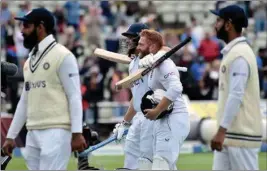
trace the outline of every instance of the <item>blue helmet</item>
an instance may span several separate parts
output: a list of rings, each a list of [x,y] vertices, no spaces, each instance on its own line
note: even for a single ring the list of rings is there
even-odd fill
[[[126,32],[122,33],[122,35],[126,37],[131,36],[135,37],[139,36],[139,34],[142,30],[147,29],[149,29],[147,25],[142,23],[134,23],[136,24],[132,24],[128,29]]]

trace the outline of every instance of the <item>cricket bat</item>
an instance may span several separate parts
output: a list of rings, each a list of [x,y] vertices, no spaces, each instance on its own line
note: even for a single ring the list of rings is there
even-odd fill
[[[97,47],[94,51],[94,54],[97,56],[107,60],[112,61],[117,63],[130,64],[131,60],[127,55],[123,55],[123,54],[116,53],[102,49],[98,48]]]
[[[97,56],[107,60],[112,61],[117,63],[130,64],[130,63],[132,59],[131,59],[127,56],[122,54],[111,52],[103,49],[97,48],[96,48],[94,52],[95,56],[96,54]],[[181,67],[177,66],[178,71],[185,72],[187,71],[187,68],[183,67]]]
[[[112,136],[105,140],[95,145],[90,147],[79,154],[79,157],[83,157],[87,156],[92,152],[102,147],[103,147],[108,144],[112,142],[117,140],[117,135],[112,135]],[[124,136],[128,134],[128,129],[126,129],[123,133]]]
[[[116,90],[120,90],[124,88],[129,88],[134,82],[135,81],[139,79],[148,73],[159,65],[165,60],[167,59],[178,50],[191,41],[191,36],[184,40],[184,41],[177,45],[169,51],[165,53],[165,54],[152,64],[152,66],[147,68],[143,68],[139,69],[136,73],[131,74],[127,77],[121,80],[115,84],[115,88]]]

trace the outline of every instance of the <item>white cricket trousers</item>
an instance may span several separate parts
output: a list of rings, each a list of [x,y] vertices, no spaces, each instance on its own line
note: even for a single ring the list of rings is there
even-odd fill
[[[136,112],[138,113],[134,116],[132,124],[129,129],[128,134],[127,134],[125,143],[124,148],[125,153],[124,168],[134,169],[138,169],[138,158],[145,158],[151,161],[152,163],[153,155],[153,125],[154,121],[149,120],[145,118],[142,112]]]
[[[258,158],[259,148],[250,148],[234,147],[224,146],[222,151],[220,152],[216,151],[214,152],[213,165],[213,170],[259,170]]]
[[[26,144],[24,156],[27,166],[29,170],[67,170],[67,166],[71,155],[71,141],[72,133],[68,130],[57,128],[51,128],[53,129],[35,130],[29,130],[27,134],[26,140]]]
[[[189,133],[190,129],[190,125],[189,114],[187,113],[173,113],[161,119],[156,120],[154,123],[154,156],[156,155],[161,157],[167,161],[169,165],[170,170],[176,170],[176,164],[182,145]]]

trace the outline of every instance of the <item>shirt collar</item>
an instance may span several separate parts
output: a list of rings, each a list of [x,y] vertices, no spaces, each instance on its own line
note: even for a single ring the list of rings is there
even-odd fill
[[[49,45],[50,44],[54,41],[55,41],[55,39],[51,33],[50,35],[49,35],[42,40],[38,45],[38,52],[41,52],[45,50],[43,49],[46,49]],[[35,48],[33,48],[30,53],[30,56],[32,54]]]
[[[244,41],[246,41],[246,38],[242,36],[243,37],[238,37],[229,42],[221,51],[221,52],[223,55],[229,52],[232,47],[238,43]]]

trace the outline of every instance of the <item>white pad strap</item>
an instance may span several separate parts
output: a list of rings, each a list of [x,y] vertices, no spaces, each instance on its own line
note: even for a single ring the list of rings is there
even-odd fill
[[[153,160],[152,169],[153,170],[170,170],[168,162],[163,158],[159,156],[154,156]]]
[[[152,168],[152,162],[146,158],[139,158],[138,161],[138,166],[139,170],[151,170]]]

